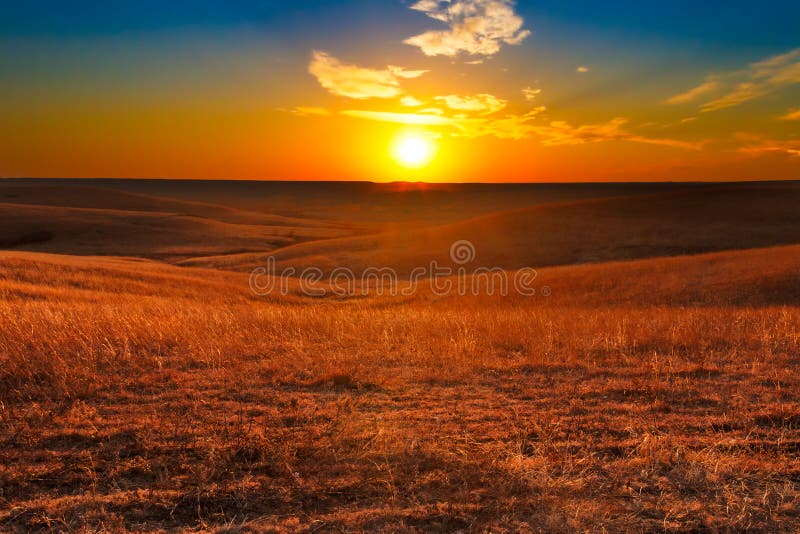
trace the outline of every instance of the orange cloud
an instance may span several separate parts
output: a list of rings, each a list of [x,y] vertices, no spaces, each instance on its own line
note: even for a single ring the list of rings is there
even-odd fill
[[[674,96],[668,99],[665,103],[672,104],[681,104],[695,101],[707,94],[715,91],[720,88],[721,84],[715,80],[707,80],[707,81],[683,93]]]
[[[701,149],[704,143],[696,143],[673,139],[663,138],[652,138],[639,135],[628,131],[622,127],[628,123],[627,119],[619,117],[604,123],[575,126],[563,121],[555,121],[546,126],[533,127],[531,132],[542,137],[543,144],[552,146],[563,145],[575,145],[611,141],[620,141],[667,146],[680,149],[695,150]]]
[[[780,120],[791,121],[800,120],[800,108],[796,109],[792,109],[788,111],[785,115],[779,117]]]
[[[312,106],[297,106],[290,109],[280,109],[278,110],[290,113],[300,116],[327,116],[331,115],[331,112],[325,108]]]

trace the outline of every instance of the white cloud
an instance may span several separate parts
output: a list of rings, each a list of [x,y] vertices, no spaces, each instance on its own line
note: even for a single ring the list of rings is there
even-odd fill
[[[410,8],[424,13],[431,18],[443,22],[449,27],[445,30],[433,30],[407,39],[405,43],[420,48],[425,55],[454,57],[460,53],[475,56],[492,56],[499,52],[503,44],[517,45],[530,35],[530,31],[522,29],[524,21],[514,10],[514,2],[510,0],[419,0]]]
[[[538,88],[527,87],[522,89],[522,93],[526,100],[531,101],[535,100],[542,91],[542,90]]]
[[[406,107],[415,107],[422,106],[423,102],[412,96],[408,95],[400,98],[400,104]]]
[[[403,91],[400,85],[400,79],[407,79],[416,78],[427,72],[423,70],[410,71],[398,66],[390,66],[383,70],[365,68],[350,64],[346,64],[324,52],[314,50],[309,67],[309,72],[314,75],[322,86],[333,94],[355,99],[378,98],[393,98],[402,95]]]
[[[696,87],[685,92],[672,97],[666,101],[672,104],[689,102],[699,100],[703,97],[710,97],[700,105],[701,112],[709,112],[737,106],[747,102],[767,95],[786,86],[800,83],[800,47],[784,54],[774,56],[752,64],[742,70],[707,76],[705,81]]]
[[[401,67],[391,65],[386,68],[390,73],[399,78],[410,79],[418,78],[428,72],[427,70],[408,70]]]
[[[433,99],[437,101],[442,102],[449,108],[454,110],[487,114],[491,114],[504,109],[507,105],[507,101],[498,98],[490,94],[476,94],[478,95],[464,96],[454,95],[438,96]]]

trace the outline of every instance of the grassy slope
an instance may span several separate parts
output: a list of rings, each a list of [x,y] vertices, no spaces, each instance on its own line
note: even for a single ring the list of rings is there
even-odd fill
[[[229,223],[295,227],[325,227],[333,225],[316,220],[285,217],[268,213],[250,211],[206,202],[173,199],[155,195],[147,195],[100,187],[66,185],[20,185],[0,182],[0,202],[15,204],[87,208],[168,213],[179,215],[207,218]]]
[[[450,265],[449,256],[450,245],[456,240],[469,240],[477,248],[477,260],[472,266],[497,266],[505,268],[534,267],[679,255],[800,243],[800,189],[763,187],[711,188],[706,189],[545,205],[495,214],[445,226],[298,244],[272,252],[281,267],[319,267],[327,271],[343,265],[359,272],[370,266],[390,266],[405,274],[418,266],[428,266],[433,258],[443,265]],[[238,270],[248,270],[264,264],[267,255],[255,253],[194,260],[187,264]]]
[[[98,188],[61,186],[0,186],[0,209],[0,244],[6,247],[37,251],[74,254],[139,256],[172,260],[195,256],[224,254],[248,251],[264,251],[310,239],[323,239],[351,234],[351,230],[324,222],[243,211],[221,206],[133,194]],[[43,233],[53,237],[32,243],[29,236]]]
[[[16,252],[0,254],[0,447],[1,529],[129,529],[246,527],[255,529],[396,531],[417,529],[568,530],[750,529],[791,531],[799,528],[800,379],[795,371],[800,350],[799,246],[679,258],[543,269],[539,278],[554,288],[551,298],[434,298],[425,293],[406,299],[370,297],[348,301],[251,298],[243,275],[172,267],[142,260],[75,258]]]

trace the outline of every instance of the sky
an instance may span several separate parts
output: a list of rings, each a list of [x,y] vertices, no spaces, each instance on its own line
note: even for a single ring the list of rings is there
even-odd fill
[[[178,0],[56,1],[20,2],[0,2],[0,177],[92,177],[298,180],[396,180],[516,182],[800,179],[800,2],[726,1],[617,2],[534,0]],[[409,165],[397,152],[408,138],[419,140],[432,152],[422,165]]]

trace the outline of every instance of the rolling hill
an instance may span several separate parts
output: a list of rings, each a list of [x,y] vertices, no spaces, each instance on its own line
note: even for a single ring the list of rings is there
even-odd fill
[[[98,188],[67,186],[34,186],[0,185],[0,248],[83,255],[134,256],[161,259],[171,261],[190,257],[256,251],[267,251],[306,240],[317,240],[353,234],[354,229],[329,222],[290,218],[266,213],[257,213],[204,203],[183,201]]]
[[[466,267],[490,266],[508,269],[551,266],[686,255],[728,250],[738,250],[800,243],[800,188],[753,187],[718,187],[645,195],[549,204],[497,213],[447,225],[291,245],[267,254],[243,254],[190,260],[185,264],[236,270],[248,270],[264,264],[270,254],[276,258],[279,268],[292,267],[298,271],[315,266],[327,273],[338,267],[348,267],[358,274],[368,267],[391,267],[404,275],[435,260],[441,265],[452,265],[449,256],[451,244],[462,239],[471,242],[476,250],[476,260]]]

